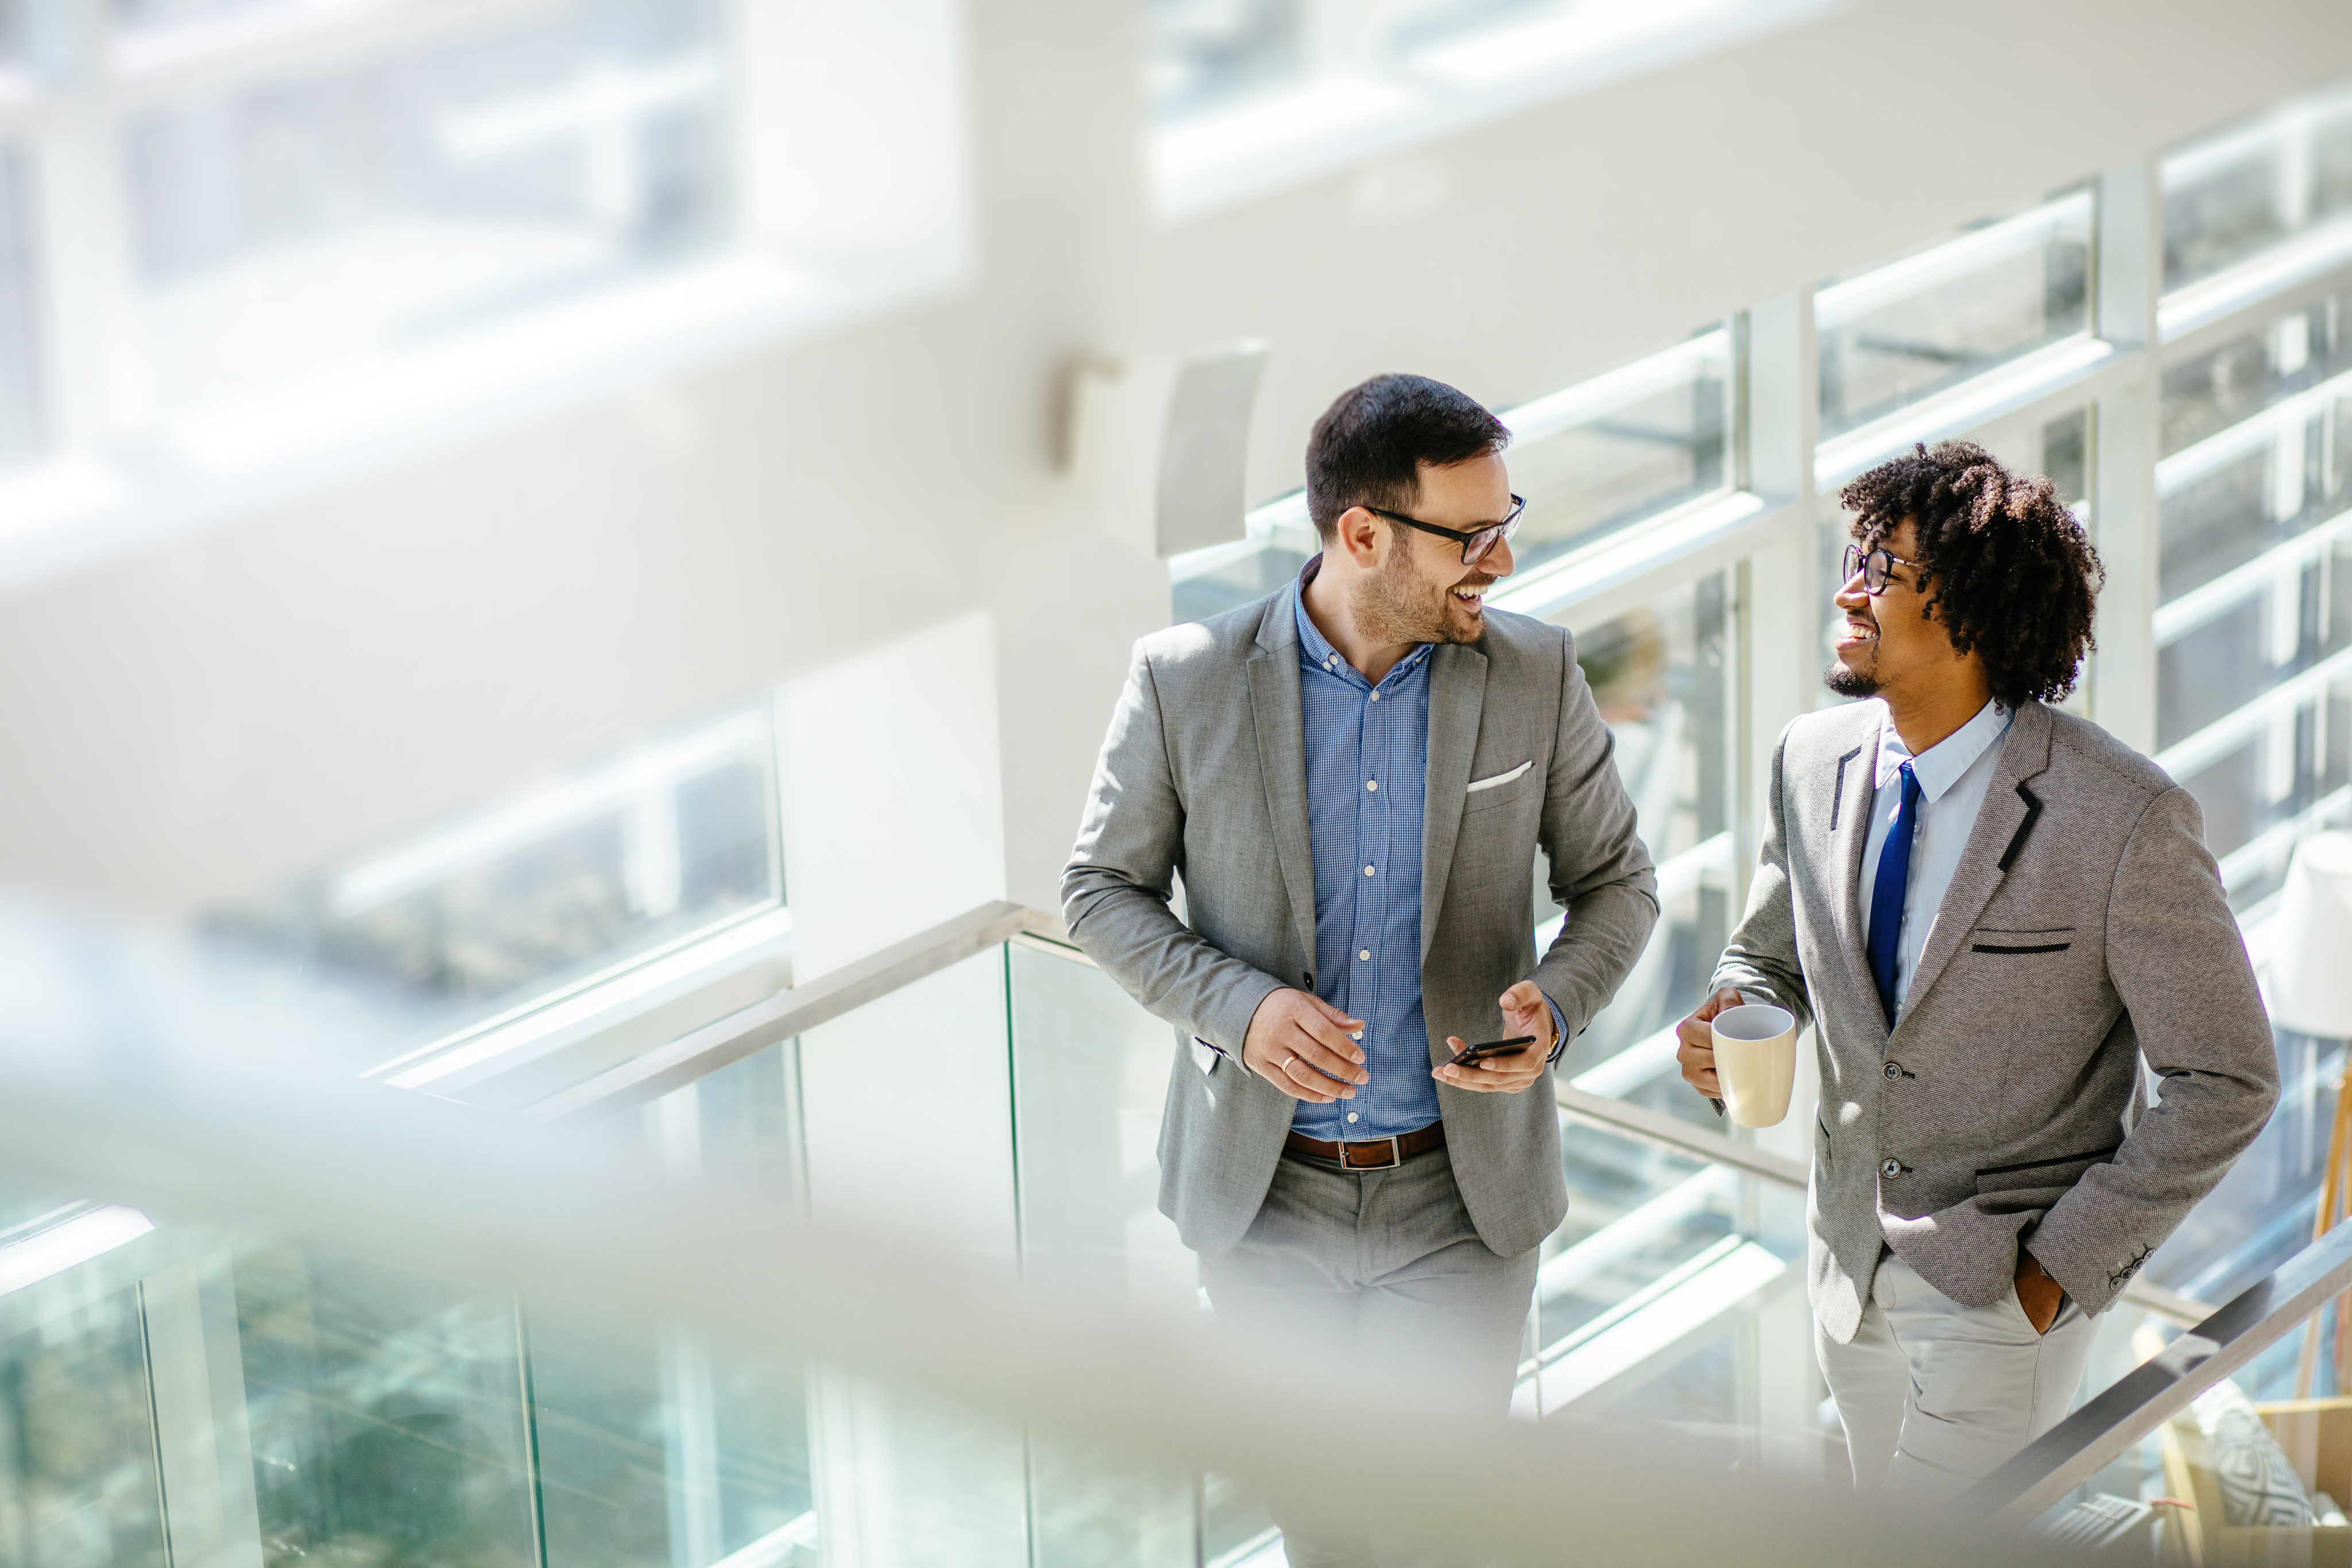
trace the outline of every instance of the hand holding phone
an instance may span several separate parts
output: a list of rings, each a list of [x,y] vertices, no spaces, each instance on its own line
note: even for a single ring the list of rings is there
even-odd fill
[[[1467,1045],[1449,1060],[1448,1065],[1463,1066],[1492,1057],[1516,1055],[1536,1042],[1537,1036],[1528,1035],[1490,1042]]]

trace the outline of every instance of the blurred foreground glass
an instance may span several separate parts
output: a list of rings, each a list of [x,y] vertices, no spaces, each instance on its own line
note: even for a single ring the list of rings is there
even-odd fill
[[[138,1289],[113,1290],[81,1307],[0,1342],[0,1564],[7,1568],[164,1568],[169,1563]]]
[[[1821,434],[1825,438],[1843,434],[2044,347],[2088,332],[2093,198],[2087,191],[1827,284],[1814,296],[1820,353]]]
[[[484,322],[567,301],[709,248],[727,237],[730,221],[728,78],[719,12],[714,0],[577,0],[524,10],[486,9],[455,27],[389,29],[363,44],[322,50],[320,34],[352,31],[352,21],[285,0],[121,0],[110,69],[150,398],[168,410],[228,398],[461,333]]]
[[[2181,148],[2167,156],[2160,166],[2164,202],[2164,287],[2168,292],[2185,287],[2289,244],[2324,248],[2352,244],[2352,91],[2341,90],[2291,103],[2250,122]]]
[[[648,744],[562,779],[446,822],[282,887],[268,899],[211,916],[212,929],[300,964],[319,981],[410,1008],[421,1030],[450,1030],[480,1022],[622,966],[691,941],[748,914],[781,905],[783,891],[774,807],[773,746],[766,702],[716,722]]]

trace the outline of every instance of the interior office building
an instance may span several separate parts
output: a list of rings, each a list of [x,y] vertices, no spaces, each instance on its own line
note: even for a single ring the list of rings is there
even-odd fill
[[[2188,787],[2275,1020],[2284,1097],[2263,1134],[2102,1319],[2074,1437],[1982,1511],[2021,1562],[2063,1539],[2168,1563],[2249,1561],[2188,1410],[2228,1372],[2301,1468],[2306,1563],[2352,1539],[2352,1399],[2333,1301],[2352,1281],[2330,1158],[2347,1021],[2277,1013],[2283,957],[2310,967],[2297,851],[2351,822],[2352,415],[2352,11],[2327,0],[19,0],[0,13],[0,1568],[876,1568],[938,1564],[1271,1568],[1284,1560],[1262,1484],[1297,1403],[1234,1423],[1194,1261],[1156,1205],[1171,1033],[1069,942],[1057,888],[1134,640],[1281,589],[1317,549],[1301,490],[1307,430],[1339,391],[1386,370],[1434,375],[1498,412],[1527,518],[1492,607],[1569,627],[1656,868],[1662,915],[1645,954],[1556,1072],[1570,1212],[1545,1244],[1502,1462],[1538,1479],[1491,1506],[1501,1560],[1684,1561],[1727,1549],[1712,1509],[1631,1511],[1663,1495],[1746,1500],[1792,1561],[1815,1531],[1879,1528],[1836,1499],[1845,1449],[1813,1355],[1803,1260],[1811,1054],[1782,1125],[1728,1131],[1680,1079],[1672,1025],[1699,1002],[1753,874],[1775,737],[1824,690],[1848,480],[1918,443],[1963,435],[2058,485],[2105,562],[2095,652],[2069,704]],[[1353,1486],[1475,1472],[1338,1432]],[[1529,959],[1563,917],[1536,891]]]

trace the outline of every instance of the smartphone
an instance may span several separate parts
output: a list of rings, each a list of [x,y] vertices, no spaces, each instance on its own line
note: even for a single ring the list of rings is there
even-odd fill
[[[1450,1059],[1449,1065],[1462,1066],[1494,1057],[1517,1054],[1536,1041],[1536,1036],[1524,1036],[1490,1042],[1469,1045]]]

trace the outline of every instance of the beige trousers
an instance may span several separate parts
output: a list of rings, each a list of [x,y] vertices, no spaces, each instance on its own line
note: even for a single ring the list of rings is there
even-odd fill
[[[2089,1353],[2095,1322],[2067,1298],[2047,1334],[2036,1333],[2012,1291],[1990,1307],[1969,1308],[1945,1297],[1890,1251],[1881,1260],[1853,1342],[1841,1344],[1815,1324],[1816,1353],[1843,1426],[1857,1493],[1933,1507],[1955,1498],[2068,1414]]]
[[[1537,1252],[1500,1258],[1485,1245],[1462,1202],[1446,1151],[1440,1148],[1380,1171],[1344,1170],[1334,1161],[1286,1155],[1279,1161],[1267,1197],[1248,1232],[1229,1253],[1202,1258],[1202,1274],[1221,1329],[1267,1346],[1308,1346],[1329,1367],[1333,1389],[1394,1406],[1401,1431],[1421,1412],[1449,1407],[1502,1415],[1509,1405],[1536,1278]],[[1277,1495],[1269,1500],[1292,1568],[1397,1568],[1465,1561],[1349,1521],[1321,1518],[1297,1498]],[[1335,1449],[1317,1462],[1344,1464],[1351,1442],[1391,1440],[1375,1434],[1335,1434]],[[1300,1477],[1311,1495],[1312,1470]]]

